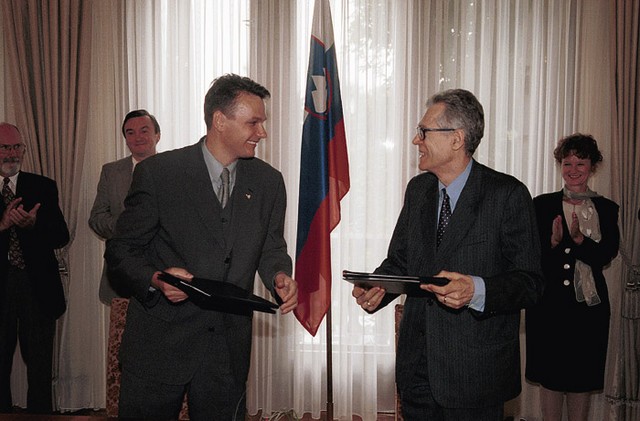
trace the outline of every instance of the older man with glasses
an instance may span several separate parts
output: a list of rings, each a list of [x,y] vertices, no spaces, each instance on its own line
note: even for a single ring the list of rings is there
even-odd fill
[[[54,250],[65,246],[69,240],[69,232],[58,202],[58,190],[55,182],[43,176],[21,171],[25,147],[17,127],[7,123],[0,123],[0,175],[3,182],[0,227],[0,413],[12,412],[13,405],[10,384],[13,357],[19,339],[22,357],[26,364],[28,385],[27,402],[27,411],[33,413],[52,413],[52,357],[56,320],[66,311],[66,302]]]
[[[422,294],[411,294],[406,299],[399,334],[396,362],[396,376],[404,420],[462,421],[503,421],[503,403],[517,396],[521,389],[518,333],[520,309],[535,304],[542,294],[543,282],[540,266],[540,250],[532,199],[526,187],[513,177],[493,170],[472,159],[484,133],[484,110],[472,92],[456,89],[436,94],[427,103],[428,108],[418,126],[413,142],[418,148],[420,170],[426,171],[411,180],[406,190],[405,201],[390,244],[388,255],[376,272],[389,275],[437,276],[449,280],[445,286],[422,284]],[[378,287],[366,289],[355,286],[352,293],[358,304],[369,313],[375,312],[398,297]]]

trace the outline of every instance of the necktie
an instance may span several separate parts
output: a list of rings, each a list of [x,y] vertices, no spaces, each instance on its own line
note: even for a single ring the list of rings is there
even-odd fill
[[[9,230],[9,248],[8,255],[10,264],[24,270],[25,266],[24,259],[17,235],[15,226],[12,226]],[[10,179],[5,177],[3,181],[4,183],[2,191],[3,198],[5,206],[8,206],[11,201],[15,198],[15,196],[9,185]]]
[[[439,218],[437,230],[437,246],[439,246],[441,242],[446,228],[449,222],[452,213],[451,211],[450,200],[445,188],[442,189],[443,195],[443,199]]]
[[[229,196],[229,178],[230,174],[228,168],[224,167],[220,177],[222,182],[221,187],[220,199],[221,207],[224,208],[228,202]]]

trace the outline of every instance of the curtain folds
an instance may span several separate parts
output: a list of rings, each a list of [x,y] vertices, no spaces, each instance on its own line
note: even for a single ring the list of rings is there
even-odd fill
[[[62,209],[69,227],[71,243],[58,253],[64,281],[68,289],[70,279],[68,269],[69,262],[68,250],[75,238],[78,212],[79,186],[75,181],[81,177],[87,131],[90,72],[91,37],[91,1],[79,0],[8,0],[1,3],[4,23],[5,48],[9,70],[8,80],[12,90],[13,104],[16,122],[27,145],[27,151],[24,164],[25,170],[45,175],[55,180],[58,186]],[[54,365],[54,378],[65,375],[59,372],[61,343],[68,332],[65,327],[68,313],[60,319],[54,355],[58,356]]]
[[[612,373],[611,386],[606,395],[611,405],[610,419],[629,421],[640,419],[640,215],[640,194],[636,184],[630,180],[640,180],[640,131],[637,126],[640,115],[640,95],[638,91],[640,31],[640,6],[636,0],[616,0],[611,2],[612,26],[611,52],[612,58],[612,85],[615,98],[612,110],[612,145],[617,165],[612,176],[613,194],[616,201],[621,204],[620,217],[620,225],[623,235],[620,250],[622,265],[622,273],[620,284],[624,287],[621,294],[621,310],[616,327],[621,331],[620,336],[615,344],[615,363]]]
[[[561,189],[562,179],[551,154],[559,137],[578,131],[595,135],[606,159],[593,179],[595,190],[620,202],[624,268],[625,304],[613,307],[625,333],[612,330],[613,357],[607,380],[609,405],[602,394],[595,396],[591,420],[614,419],[624,410],[630,415],[638,398],[637,372],[638,318],[628,317],[637,308],[637,276],[638,254],[637,187],[627,180],[640,180],[635,124],[638,118],[637,98],[638,6],[633,0],[511,0],[461,1],[420,0],[331,0],[335,39],[351,173],[351,189],[342,202],[342,221],[332,234],[332,332],[328,336],[323,324],[313,338],[290,316],[256,314],[247,401],[250,414],[292,409],[318,418],[326,406],[326,342],[332,341],[334,418],[375,420],[378,413],[394,411],[394,305],[367,316],[353,301],[350,285],[340,279],[342,269],[372,271],[384,258],[409,179],[417,174],[418,154],[411,141],[429,95],[458,86],[475,92],[485,109],[486,134],[475,156],[476,160],[521,179],[534,195]],[[158,150],[169,150],[196,142],[205,132],[202,109],[204,94],[214,78],[228,72],[248,75],[269,88],[273,97],[267,102],[269,138],[258,147],[258,155],[283,173],[289,197],[285,233],[291,255],[295,251],[301,132],[313,2],[293,0],[180,0],[153,0],[94,2],[87,0],[0,0],[4,18],[5,61],[12,75],[0,75],[0,83],[9,78],[17,122],[29,143],[27,166],[58,180],[65,215],[76,238],[70,249],[69,309],[64,319],[57,392],[60,409],[104,408],[107,309],[97,299],[104,246],[86,227],[101,165],[128,154],[119,128],[125,113],[143,107],[158,118],[162,134]],[[523,394],[507,405],[507,415],[532,421],[541,420],[536,387],[523,381]],[[611,295],[623,300],[623,289],[613,266]],[[0,116],[4,119],[10,110],[7,103],[0,104]],[[602,52],[614,45],[611,58]],[[258,294],[267,294],[258,282]],[[615,91],[609,81],[616,75]]]
[[[72,240],[74,237],[77,213],[78,189],[74,187],[74,181],[79,177],[87,132],[87,106],[89,94],[91,38],[91,2],[83,0],[8,0],[2,2],[3,16],[11,18],[5,20],[5,35],[17,125],[28,145],[25,163],[27,169],[51,177],[57,181],[62,202],[61,206],[69,225]]]

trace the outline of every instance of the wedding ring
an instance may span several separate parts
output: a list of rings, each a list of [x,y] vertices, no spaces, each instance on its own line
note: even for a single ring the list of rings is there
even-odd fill
[[[448,302],[447,301],[447,297],[445,296],[443,300],[444,303]]]

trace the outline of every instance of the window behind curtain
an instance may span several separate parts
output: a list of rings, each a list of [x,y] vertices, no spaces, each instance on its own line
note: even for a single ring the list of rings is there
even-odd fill
[[[393,305],[370,317],[352,302],[350,285],[340,279],[341,269],[372,271],[384,257],[408,180],[417,174],[417,150],[411,143],[415,127],[424,112],[426,99],[438,90],[459,87],[473,91],[485,108],[486,134],[475,156],[476,160],[521,179],[534,195],[560,188],[560,180],[550,153],[559,137],[579,130],[605,136],[609,121],[595,109],[587,113],[579,104],[600,101],[604,79],[585,65],[585,56],[597,34],[607,30],[607,19],[597,19],[599,0],[512,1],[368,0],[331,0],[351,172],[351,189],[342,203],[342,222],[332,235],[333,279],[333,316],[334,416],[347,419],[354,413],[373,420],[377,411],[393,411],[394,383]],[[289,0],[192,1],[142,0],[126,3],[129,50],[130,101],[133,107],[146,108],[158,117],[163,133],[159,146],[163,151],[193,143],[205,133],[202,112],[203,97],[212,79],[228,71],[248,75],[266,85],[274,96],[267,102],[269,138],[257,151],[284,174],[289,202],[285,232],[291,254],[295,246],[302,109],[307,67],[312,1]],[[318,416],[326,401],[326,336],[323,325],[314,339],[291,317],[259,315],[254,318],[254,345],[248,395],[250,413],[262,408],[266,414],[289,407]]]

